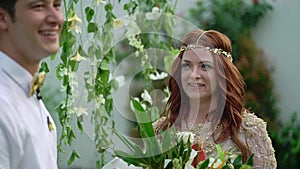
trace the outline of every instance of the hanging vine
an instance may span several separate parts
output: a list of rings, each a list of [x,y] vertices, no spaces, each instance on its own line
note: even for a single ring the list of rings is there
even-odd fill
[[[113,144],[112,137],[115,127],[115,123],[112,116],[113,106],[112,90],[118,89],[118,82],[112,75],[111,65],[116,63],[116,51],[113,31],[125,21],[121,18],[117,18],[113,11],[115,3],[121,4],[120,0],[116,2],[97,0],[86,1],[78,0],[63,0],[63,7],[65,15],[65,20],[60,41],[61,49],[58,55],[51,56],[51,60],[58,59],[59,63],[56,66],[56,77],[61,83],[61,90],[63,93],[63,98],[56,109],[61,127],[61,131],[58,145],[59,155],[64,152],[64,146],[66,145],[71,148],[71,154],[67,163],[70,166],[76,158],[80,158],[80,154],[73,145],[74,140],[77,138],[73,122],[81,133],[84,131],[83,122],[85,115],[91,113],[91,120],[94,127],[93,133],[95,146],[101,157],[96,163],[97,168],[101,168],[105,163],[105,151]],[[171,17],[167,19],[158,19],[161,14],[164,13],[173,15],[176,2],[173,7],[170,1],[164,0],[148,0],[144,1],[140,0],[130,0],[122,6],[124,10],[128,14],[127,18],[131,18],[131,24],[125,25],[126,29],[125,38],[128,42],[135,52],[136,57],[140,57],[141,67],[144,67],[143,73],[146,81],[150,83],[150,75],[156,72],[156,64],[162,60],[150,58],[146,48],[158,48],[168,50],[172,50],[172,42],[171,38],[174,33],[173,27],[174,21]],[[47,63],[43,62],[41,69],[49,71]],[[170,37],[163,37],[154,33],[160,32]],[[85,65],[89,67],[83,70],[79,68]],[[143,34],[146,28],[151,31]],[[83,83],[84,88],[82,91],[80,87]],[[144,17],[148,13],[146,23]]]

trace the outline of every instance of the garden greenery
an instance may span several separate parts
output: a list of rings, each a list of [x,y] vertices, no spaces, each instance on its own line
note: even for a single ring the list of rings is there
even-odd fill
[[[106,163],[104,153],[113,144],[112,135],[119,134],[115,129],[115,123],[113,119],[114,100],[111,92],[118,89],[120,83],[111,68],[120,63],[128,53],[135,55],[143,70],[139,76],[146,82],[144,89],[149,90],[153,89],[153,80],[151,76],[158,78],[163,74],[157,69],[162,62],[165,70],[169,69],[170,63],[177,52],[176,47],[176,42],[173,37],[175,33],[174,26],[174,11],[176,7],[177,1],[159,0],[128,0],[124,2],[120,0],[113,1],[109,0],[63,0],[63,6],[65,14],[65,20],[60,40],[61,50],[58,55],[50,56],[51,60],[60,60],[56,67],[56,77],[61,83],[61,89],[64,97],[56,108],[62,130],[59,139],[59,154],[64,152],[63,145],[68,145],[73,149],[67,164],[71,165],[76,158],[80,158],[80,154],[72,145],[76,138],[75,129],[71,123],[75,120],[79,131],[83,133],[83,117],[87,114],[91,114],[92,121],[94,128],[93,141],[101,157],[96,163],[98,169]],[[247,105],[252,107],[254,111],[260,113],[268,121],[276,121],[277,110],[275,105],[276,101],[273,96],[273,86],[268,69],[264,67],[264,61],[255,59],[256,54],[260,54],[251,38],[251,30],[265,13],[273,8],[264,0],[246,3],[242,0],[207,0],[198,2],[197,6],[191,10],[191,21],[203,29],[215,29],[228,35],[233,41],[234,48],[233,57],[240,57],[233,60],[240,60],[236,63],[245,77],[245,81],[248,86]],[[126,17],[117,17],[114,10],[116,5],[122,5]],[[121,40],[116,41],[116,30],[122,26],[126,29]],[[150,48],[158,48],[169,52],[162,58],[157,56],[162,54],[156,50],[149,52]],[[40,69],[49,73],[47,62],[43,62]],[[152,108],[152,118],[157,119],[159,114]],[[126,50],[121,54],[118,46],[125,46]],[[84,88],[79,88],[79,83],[84,84]],[[162,12],[165,19],[159,19]],[[257,88],[252,86],[261,86],[257,93]],[[255,73],[251,73],[254,65]],[[81,69],[82,65],[87,67]],[[165,86],[160,87],[162,90]]]
[[[111,66],[116,63],[115,47],[119,42],[115,42],[115,35],[112,33],[121,25],[125,25],[127,30],[122,40],[126,40],[137,56],[141,56],[140,66],[144,68],[143,74],[147,77],[153,72],[157,72],[153,65],[156,62],[150,62],[149,56],[145,48],[150,48],[157,44],[164,44],[163,49],[172,49],[171,41],[167,42],[159,36],[151,33],[145,34],[141,34],[140,26],[151,27],[153,32],[158,31],[162,31],[170,35],[173,33],[173,22],[171,16],[167,23],[158,20],[155,25],[137,25],[144,20],[143,15],[135,15],[139,13],[149,13],[149,20],[155,20],[160,13],[164,13],[173,15],[174,6],[166,0],[130,0],[123,4],[123,9],[127,15],[125,19],[121,19],[117,18],[114,12],[114,5],[121,4],[120,0],[116,2],[99,0],[86,1],[76,0],[64,0],[63,5],[65,16],[65,20],[60,40],[61,50],[59,54],[59,61],[56,67],[56,76],[62,85],[61,89],[64,98],[59,104],[56,109],[62,130],[58,143],[59,154],[64,152],[63,145],[69,145],[72,149],[71,155],[67,163],[71,165],[76,158],[80,158],[80,155],[76,149],[72,147],[72,143],[76,139],[75,128],[72,127],[72,121],[76,120],[79,131],[84,132],[82,121],[84,116],[89,113],[92,113],[92,122],[94,126],[94,142],[101,157],[96,163],[98,169],[105,164],[105,151],[113,144],[112,135],[114,131],[115,123],[112,116],[113,105],[112,90],[117,89],[119,85],[112,72]],[[41,66],[41,70],[49,72],[47,63],[43,62]],[[83,80],[84,86],[84,92],[78,87]],[[54,55],[49,58],[54,61],[58,56]],[[83,65],[88,65],[87,69],[79,69]]]

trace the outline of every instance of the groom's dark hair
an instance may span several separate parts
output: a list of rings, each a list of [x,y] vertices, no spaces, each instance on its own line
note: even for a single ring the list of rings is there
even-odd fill
[[[1,8],[7,11],[11,18],[14,20],[15,15],[14,11],[15,13],[15,5],[18,0],[0,0],[0,8]]]

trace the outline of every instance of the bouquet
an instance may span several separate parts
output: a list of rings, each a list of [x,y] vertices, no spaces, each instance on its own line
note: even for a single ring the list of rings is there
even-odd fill
[[[115,150],[114,152],[117,158],[121,159],[123,162],[119,165],[127,163],[128,168],[166,169],[207,169],[205,168],[214,169],[251,169],[253,165],[253,154],[244,165],[242,162],[242,153],[236,154],[231,153],[231,150],[223,151],[220,145],[216,144],[217,157],[206,157],[205,153],[203,150],[203,143],[194,143],[193,133],[189,132],[177,132],[171,128],[163,132],[159,135],[156,135],[152,125],[152,121],[145,107],[137,99],[131,99],[131,107],[134,108],[138,126],[143,144],[141,145],[135,143],[120,133],[115,132],[117,136],[127,147],[131,152],[126,152],[122,150]]]

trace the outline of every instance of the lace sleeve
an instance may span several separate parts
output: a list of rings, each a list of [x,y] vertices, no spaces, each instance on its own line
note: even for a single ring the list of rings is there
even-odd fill
[[[266,122],[259,118],[253,114],[249,113],[245,113],[247,114],[244,114],[244,121],[243,126],[246,130],[246,142],[248,146],[254,155],[253,159],[254,163],[254,169],[274,169],[278,166],[277,165],[275,157],[275,151],[272,145],[271,139],[270,138],[266,129]]]

